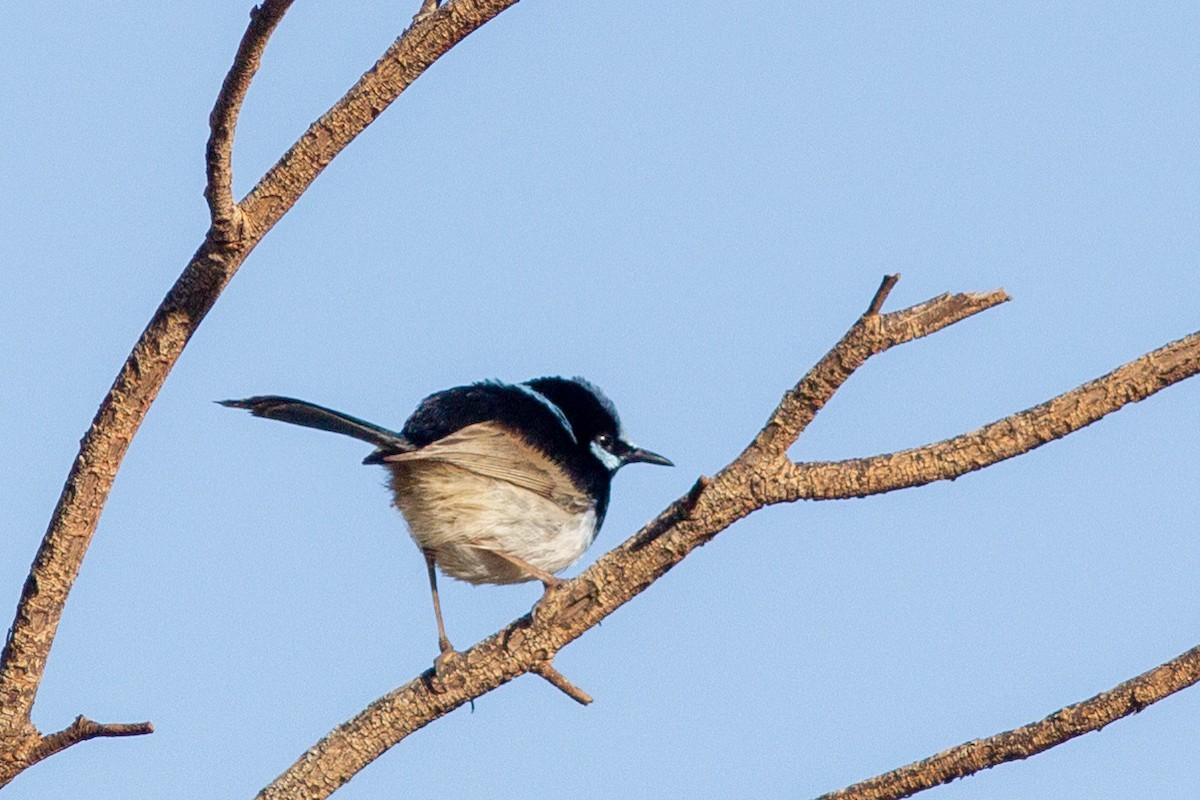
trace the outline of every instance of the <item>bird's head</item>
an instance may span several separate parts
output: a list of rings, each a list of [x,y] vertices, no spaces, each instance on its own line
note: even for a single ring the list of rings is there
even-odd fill
[[[587,451],[612,474],[626,464],[639,462],[669,466],[674,466],[670,460],[654,452],[638,447],[626,437],[614,405],[599,388],[582,378],[545,377],[528,381],[525,385],[546,398],[561,411],[579,447]]]

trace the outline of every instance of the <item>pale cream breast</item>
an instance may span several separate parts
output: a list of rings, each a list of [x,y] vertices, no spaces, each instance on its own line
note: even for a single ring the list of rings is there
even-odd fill
[[[503,552],[551,574],[573,564],[586,550],[596,534],[596,516],[592,502],[543,454],[490,421],[470,426],[418,450],[389,456],[384,460],[391,471],[395,501],[419,547],[429,552],[445,574],[473,583],[513,583],[531,581],[534,577],[492,551]]]

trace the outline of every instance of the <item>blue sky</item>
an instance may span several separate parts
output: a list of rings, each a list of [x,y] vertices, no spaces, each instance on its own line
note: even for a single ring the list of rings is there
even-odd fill
[[[891,309],[944,292],[1007,288],[1014,302],[871,361],[835,398],[793,452],[813,460],[874,454],[944,438],[1037,403],[1196,329],[1200,280],[1200,11],[1193,4],[839,4],[555,3],[525,0],[444,57],[328,169],[246,263],[184,354],[130,451],[67,609],[36,706],[36,724],[53,731],[81,713],[103,721],[154,720],[153,737],[86,743],[30,770],[5,790],[8,798],[250,797],[329,729],[426,667],[437,652],[423,566],[360,443],[252,419],[210,401],[259,393],[290,393],[396,427],[426,393],[476,379],[585,374],[611,394],[637,442],[672,457],[676,470],[631,467],[617,478],[609,518],[585,565],[740,451],[790,385],[854,322],[885,272],[902,272]],[[861,501],[773,507],[735,526],[559,656],[560,669],[597,699],[584,710],[535,677],[522,678],[409,738],[340,790],[338,798],[448,795],[630,797],[814,796],[969,739],[1017,726],[1107,688],[1198,644],[1200,383],[1175,387],[1050,447],[953,482]],[[245,24],[247,3],[16,4],[0,27],[0,122],[8,140],[0,164],[0,403],[0,614],[11,610],[82,433],[129,348],[207,228],[202,161],[209,109]],[[235,187],[239,196],[399,33],[418,3],[297,3],[272,40],[237,130]],[[1195,689],[1040,757],[934,790],[929,798],[1195,796],[1200,694]],[[477,588],[445,581],[443,601],[451,637],[464,647],[529,609],[536,586]]]

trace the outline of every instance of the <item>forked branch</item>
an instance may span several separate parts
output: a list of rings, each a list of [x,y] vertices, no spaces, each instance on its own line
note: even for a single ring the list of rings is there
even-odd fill
[[[954,478],[1029,451],[1085,427],[1132,402],[1139,402],[1165,387],[1200,372],[1200,331],[1161,347],[1101,377],[1039,405],[997,421],[972,432],[910,450],[837,462],[814,462],[792,465],[783,480],[775,484],[770,502],[787,502],[800,499],[826,500],[868,496]]]
[[[190,338],[247,256],[330,162],[440,56],[517,0],[453,0],[413,24],[330,110],[312,125],[239,204],[232,201],[231,151],[237,115],[268,40],[293,0],[267,0],[251,14],[250,24],[213,108],[206,164],[211,225],[208,234],[154,314],[116,378],[85,435],[24,586],[0,660],[0,787],[51,751],[92,737],[59,734],[52,748],[31,723],[31,713],[61,615],[121,463],[150,406]]]
[[[783,399],[753,443],[714,478],[701,478],[692,490],[631,538],[601,558],[579,576],[553,589],[540,601],[536,617],[526,615],[467,651],[456,663],[453,675],[435,681],[432,669],[379,699],[357,716],[331,732],[258,796],[262,798],[324,798],[397,742],[446,713],[525,673],[547,676],[546,669],[560,649],[641,592],[695,549],[741,518],[772,503],[800,499],[795,489],[796,472],[805,468],[788,460],[786,451],[836,391],[868,358],[899,344],[926,336],[1009,299],[1004,292],[945,295],[901,311],[880,314],[880,306],[896,279],[888,277],[865,313],[838,343]],[[1163,358],[1174,344],[1104,377],[1107,413],[1200,371],[1200,360],[1193,357]],[[1017,443],[1026,451],[1061,434],[1064,426],[1074,430],[1103,415],[1076,417],[1069,412],[1079,404],[1062,405],[1060,397],[1046,405],[1050,412],[1031,415],[1026,411],[983,429],[980,452],[972,466],[977,469],[1016,454],[1011,445],[1000,446],[1000,439],[1019,422],[1036,434]],[[1102,718],[1083,713],[1073,718],[1077,735]],[[1139,683],[1135,699],[1144,705],[1166,695],[1149,692]],[[932,467],[924,474],[918,458],[913,469],[932,481],[944,477]],[[1145,381],[1140,362],[1157,363],[1156,376]],[[820,465],[838,475],[838,465]]]
[[[207,180],[204,194],[209,206],[213,238],[222,243],[234,243],[244,236],[242,211],[232,196],[232,149],[237,119],[251,83],[261,63],[262,54],[271,35],[294,0],[266,0],[262,5],[251,8],[249,25],[240,43],[232,65],[225,78],[210,117],[210,135],[206,148],[206,168]]]
[[[1002,289],[986,293],[945,294],[902,311],[880,314],[883,301],[899,279],[900,275],[889,275],[884,280],[864,315],[843,337],[783,398],[780,404],[743,456],[755,461],[764,460],[779,462],[818,413],[850,376],[870,358],[898,345],[932,334],[953,324],[1011,299]]]

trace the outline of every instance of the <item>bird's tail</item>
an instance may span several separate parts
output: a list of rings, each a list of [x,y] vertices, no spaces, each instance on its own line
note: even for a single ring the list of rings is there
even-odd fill
[[[400,434],[357,418],[308,402],[283,396],[257,396],[239,400],[217,401],[220,405],[248,410],[255,416],[272,419],[349,436],[374,444],[378,448],[392,452],[401,452],[413,449],[413,445]]]

